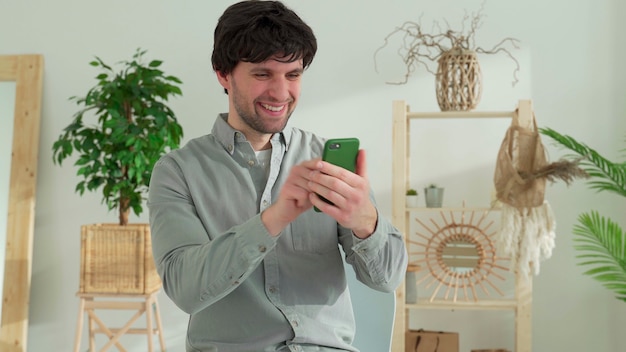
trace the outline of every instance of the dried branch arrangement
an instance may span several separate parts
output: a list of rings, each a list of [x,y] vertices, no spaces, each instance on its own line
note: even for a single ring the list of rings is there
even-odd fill
[[[491,54],[504,53],[515,63],[516,67],[513,74],[513,86],[518,82],[517,74],[520,69],[519,63],[508,48],[518,49],[519,40],[509,37],[503,39],[489,50],[477,45],[475,41],[475,35],[482,25],[485,15],[483,14],[484,3],[477,12],[470,14],[466,12],[463,18],[460,30],[453,30],[448,22],[444,20],[446,26],[442,26],[438,21],[433,22],[431,33],[425,32],[421,22],[422,15],[419,22],[406,21],[386,36],[382,45],[374,53],[375,68],[378,73],[376,57],[380,51],[388,46],[391,38],[400,35],[402,36],[402,43],[397,52],[402,59],[406,67],[404,80],[397,82],[386,82],[390,84],[405,84],[413,72],[422,66],[429,72],[436,76],[436,70],[430,66],[436,63],[446,52],[459,51],[457,52],[472,51],[478,54]]]

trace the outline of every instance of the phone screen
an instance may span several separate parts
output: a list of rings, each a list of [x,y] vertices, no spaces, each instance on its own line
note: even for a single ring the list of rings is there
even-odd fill
[[[340,139],[330,139],[326,141],[323,152],[322,159],[323,160],[348,170],[352,172],[356,172],[356,160],[359,149],[359,140],[356,138],[342,138]],[[332,205],[333,203],[321,196],[319,198]],[[320,210],[315,206],[315,211],[320,212]]]

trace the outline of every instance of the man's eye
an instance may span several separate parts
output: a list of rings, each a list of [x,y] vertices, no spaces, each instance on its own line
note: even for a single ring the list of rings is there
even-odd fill
[[[264,73],[258,73],[254,75],[256,76],[254,77],[264,78],[269,77],[269,75]]]
[[[290,74],[289,73],[288,78],[294,80],[292,79],[297,79],[302,75],[298,73],[293,73],[295,74]]]

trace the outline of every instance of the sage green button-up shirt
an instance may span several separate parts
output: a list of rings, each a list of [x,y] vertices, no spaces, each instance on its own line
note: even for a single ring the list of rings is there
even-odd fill
[[[303,161],[320,157],[325,140],[311,133],[290,127],[273,136],[269,175],[258,161],[252,148],[243,135],[228,125],[225,114],[219,114],[211,134],[191,140],[185,146],[162,157],[153,170],[148,201],[154,257],[166,293],[178,307],[190,315],[187,336],[187,351],[357,351],[351,345],[355,332],[355,323],[340,247],[362,283],[376,290],[390,293],[401,283],[407,263],[407,256],[401,233],[380,215],[374,234],[364,240],[358,238],[327,215],[310,210],[302,214],[276,237],[270,236],[260,219],[260,213],[276,199],[291,167]]]

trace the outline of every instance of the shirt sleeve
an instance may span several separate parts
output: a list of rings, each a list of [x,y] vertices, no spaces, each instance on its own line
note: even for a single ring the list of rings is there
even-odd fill
[[[402,235],[389,221],[378,214],[378,219],[375,231],[370,237],[363,239],[356,237],[351,230],[344,228],[339,229],[342,246],[346,255],[346,262],[352,266],[358,280],[373,289],[384,292],[392,292],[398,287],[404,278],[408,262],[408,256]]]
[[[164,290],[177,306],[187,313],[192,314],[205,308],[231,292],[256,269],[266,255],[276,244],[276,238],[270,235],[258,215],[239,225],[233,227],[222,233],[210,233],[198,216],[183,174],[177,163],[168,157],[163,157],[154,168],[152,174],[148,199],[148,204],[153,252],[157,269],[162,279]]]

